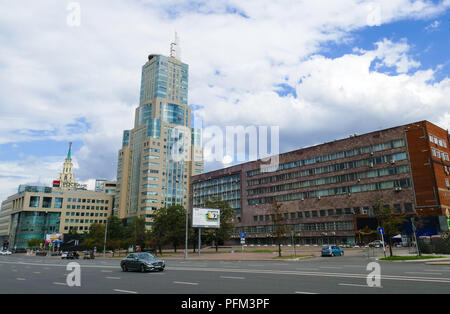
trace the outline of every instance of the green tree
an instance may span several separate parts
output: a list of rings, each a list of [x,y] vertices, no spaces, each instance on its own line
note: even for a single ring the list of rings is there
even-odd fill
[[[122,223],[121,219],[116,216],[113,215],[108,218],[107,236],[107,240],[106,244],[107,248],[112,250],[113,251],[113,255],[114,257],[115,250],[121,247],[124,243],[123,239],[125,232],[125,228]]]
[[[172,244],[175,252],[177,251],[177,247],[183,244],[185,240],[185,232],[186,228],[185,223],[186,215],[186,211],[183,206],[178,205],[176,206],[172,206],[167,210],[168,216],[167,218],[168,222],[168,232],[167,236],[168,238],[168,242]]]
[[[271,236],[277,240],[279,257],[281,257],[281,243],[284,237],[284,235],[287,231],[287,227],[286,226],[283,222],[285,221],[285,217],[282,213],[282,204],[278,204],[275,200],[270,204],[270,210],[269,212],[271,217],[272,225],[272,229]]]
[[[223,243],[230,239],[233,228],[234,215],[234,211],[229,205],[227,201],[224,201],[217,197],[207,201],[205,204],[207,208],[212,208],[220,210],[220,227],[216,229],[210,229],[208,232],[208,239],[214,241],[215,248],[217,253],[219,243]]]
[[[400,228],[405,221],[405,215],[398,213],[394,207],[390,206],[382,206],[383,201],[379,200],[375,206],[375,217],[384,231],[384,238],[388,237],[389,245],[390,256],[393,256],[392,247],[392,237],[396,235],[401,232]]]
[[[45,241],[43,239],[39,239],[33,238],[35,239],[30,239],[28,242],[28,247],[33,248],[39,248],[42,242],[42,245]]]
[[[91,224],[89,228],[89,232],[86,236],[82,242],[82,246],[83,246],[88,249],[93,249],[95,246],[98,249],[103,247],[104,243],[105,230],[105,226],[104,224],[94,223],[95,224]]]
[[[185,224],[186,210],[181,205],[175,205],[168,208],[161,208],[157,210],[154,214],[152,227],[151,236],[158,248],[161,254],[162,252],[162,246],[169,243],[173,246],[175,253],[178,247],[184,243],[185,239],[185,231],[186,229]]]
[[[150,233],[152,241],[157,247],[160,254],[162,254],[162,248],[168,241],[167,235],[169,231],[168,218],[168,210],[165,206],[156,210],[153,214],[153,219],[152,228]]]
[[[133,246],[134,249],[136,249],[136,246],[144,247],[147,239],[147,233],[145,227],[145,218],[139,217],[135,216],[137,217],[133,217],[132,221],[125,227],[124,236],[125,241],[123,243],[129,246]]]

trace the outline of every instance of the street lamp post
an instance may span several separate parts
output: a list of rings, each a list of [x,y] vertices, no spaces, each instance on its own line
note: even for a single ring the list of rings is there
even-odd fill
[[[188,211],[186,208],[185,223],[185,250],[184,259],[187,259],[188,257]]]
[[[108,224],[108,220],[106,220],[105,232],[104,243],[103,257],[105,258],[106,256],[106,244],[107,234]]]

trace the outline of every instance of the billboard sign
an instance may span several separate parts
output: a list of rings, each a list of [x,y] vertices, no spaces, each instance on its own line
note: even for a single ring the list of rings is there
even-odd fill
[[[59,180],[53,180],[53,187],[60,187],[61,183]]]
[[[51,243],[55,242],[60,243],[63,241],[63,234],[59,233],[54,233],[52,234],[46,234],[46,237],[45,242],[47,243]]]
[[[220,228],[220,210],[218,209],[202,208],[193,208],[193,213],[192,226],[196,228]]]

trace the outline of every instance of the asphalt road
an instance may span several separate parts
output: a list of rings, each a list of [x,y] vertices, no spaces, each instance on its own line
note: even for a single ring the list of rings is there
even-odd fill
[[[166,271],[153,273],[122,272],[119,266],[120,259],[74,260],[81,265],[80,287],[69,287],[66,282],[66,276],[72,271],[65,268],[70,261],[54,258],[14,255],[0,257],[0,293],[7,294],[27,293],[66,294],[86,293],[91,294],[101,293],[114,294],[255,294],[378,294],[450,293],[450,265],[428,265],[424,263],[396,262],[386,262],[378,261],[381,270],[380,287],[368,287],[367,276],[371,271],[366,270],[368,263],[376,260],[360,256],[320,257],[299,261],[210,261],[178,260],[166,261]]]

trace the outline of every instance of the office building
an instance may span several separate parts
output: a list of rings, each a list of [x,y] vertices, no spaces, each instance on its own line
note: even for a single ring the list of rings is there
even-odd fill
[[[53,181],[53,187],[41,186],[20,185],[16,194],[10,196],[1,204],[0,219],[0,238],[5,246],[21,248],[27,247],[30,239],[44,240],[47,234],[58,233],[62,234],[74,231],[81,233],[88,232],[91,223],[106,223],[107,219],[111,214],[113,203],[113,194],[87,190],[85,185],[80,184],[75,181],[72,169],[71,148],[69,147],[68,154],[58,179]]]
[[[260,244],[274,243],[272,236],[273,224],[271,214],[271,202],[275,201],[282,205],[284,222],[294,233],[296,243],[307,244],[317,244],[333,242],[351,244],[358,243],[366,227],[376,230],[377,225],[373,218],[377,210],[376,203],[381,200],[383,206],[392,206],[399,213],[423,218],[424,224],[418,227],[419,235],[438,234],[445,230],[445,213],[450,207],[450,186],[449,135],[447,131],[427,121],[422,121],[360,135],[353,135],[347,138],[286,153],[279,155],[279,167],[272,172],[260,171],[262,162],[258,160],[194,176],[191,183],[190,207],[204,207],[207,200],[217,196],[228,201],[235,212],[234,242],[238,243],[241,233],[246,233],[247,243]],[[286,237],[286,241],[291,241],[290,232]],[[404,226],[406,232],[412,226]]]
[[[171,44],[171,53],[169,57],[156,54],[149,55],[148,60],[142,68],[140,95],[140,104],[135,113],[134,129],[124,131],[122,146],[118,155],[116,210],[117,215],[126,222],[134,217],[145,217],[147,229],[151,228],[153,211],[158,208],[176,205],[188,206],[189,180],[192,175],[201,173],[203,169],[202,154],[200,139],[191,127],[191,111],[188,105],[188,65],[180,61],[178,38]]]

